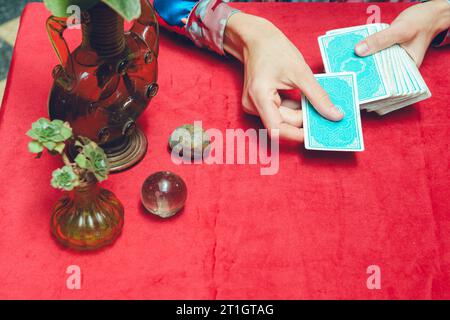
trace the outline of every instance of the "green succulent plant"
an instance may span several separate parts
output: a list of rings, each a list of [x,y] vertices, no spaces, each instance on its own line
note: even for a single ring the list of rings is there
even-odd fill
[[[78,175],[74,172],[74,169],[70,166],[67,165],[63,167],[54,171],[53,170],[51,184],[54,188],[69,191],[73,190],[75,187],[79,186],[80,183]]]
[[[107,157],[103,149],[94,142],[87,138],[79,136],[74,138],[73,132],[69,124],[60,120],[55,120],[51,121],[45,118],[41,118],[32,124],[32,128],[26,133],[32,140],[28,143],[28,148],[31,153],[38,154],[38,158],[46,148],[52,155],[59,154],[62,156],[65,166],[54,171],[52,176],[51,185],[55,188],[69,191],[83,183],[92,181],[93,177],[100,182],[107,179],[109,172],[109,165]],[[78,153],[72,162],[64,151],[68,140],[72,141],[77,149]]]
[[[141,4],[140,0],[44,0],[46,7],[51,11],[53,15],[60,17],[66,17],[71,14],[67,9],[73,5],[79,6],[81,10],[86,10],[92,7],[98,3],[102,2],[108,5],[120,15],[127,20],[130,21],[137,18],[141,16]]]
[[[51,121],[45,118],[41,118],[32,124],[32,127],[27,133],[28,136],[34,140],[30,141],[28,147],[30,152],[38,154],[42,153],[45,148],[52,152],[56,152],[61,154],[64,149],[66,140],[72,137],[72,130],[68,124],[60,120],[55,120]]]
[[[104,151],[98,145],[91,141],[83,145],[81,142],[77,141],[76,146],[81,148],[82,151],[79,153],[75,159],[75,162],[80,168],[85,169],[93,173],[97,180],[100,181],[106,180],[109,172],[108,160]]]

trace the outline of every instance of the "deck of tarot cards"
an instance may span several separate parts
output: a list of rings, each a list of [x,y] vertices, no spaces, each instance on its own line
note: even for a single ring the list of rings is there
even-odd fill
[[[370,35],[387,28],[388,24],[370,24],[361,26],[332,30],[318,38],[321,53],[326,73],[351,72],[356,73],[357,84],[360,104],[360,108],[375,112],[382,115],[431,97],[430,92],[415,63],[404,49],[398,44],[370,56],[360,57],[355,54],[354,49],[356,44]]]

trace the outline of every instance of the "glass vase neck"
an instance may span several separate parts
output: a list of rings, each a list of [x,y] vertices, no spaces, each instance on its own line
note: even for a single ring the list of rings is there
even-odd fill
[[[100,190],[99,186],[97,182],[89,182],[87,183],[83,183],[79,186],[74,189],[71,194],[74,200],[82,205],[88,204],[88,203],[92,202],[92,199],[97,196]]]
[[[99,3],[87,11],[87,16],[86,20],[82,25],[83,46],[89,47],[101,57],[112,57],[121,54],[124,50],[126,46],[124,32],[124,19],[120,16],[112,9],[104,3]]]

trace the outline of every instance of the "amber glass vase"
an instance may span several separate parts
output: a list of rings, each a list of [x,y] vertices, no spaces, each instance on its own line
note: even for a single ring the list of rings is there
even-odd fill
[[[124,31],[124,20],[113,9],[101,2],[88,10],[82,12],[81,17],[82,43],[71,52],[64,38],[64,32],[68,27],[66,18],[51,16],[47,22],[47,31],[60,63],[53,70],[54,83],[49,98],[49,113],[51,119],[60,119],[69,122],[75,134],[87,137],[101,146],[108,156],[112,172],[124,170],[139,162],[146,153],[147,143],[146,137],[136,126],[136,121],[158,91],[157,78],[157,65],[159,29],[152,5],[148,0],[141,0],[143,14],[132,25],[128,31]]]
[[[122,229],[124,222],[124,210],[122,205],[115,195],[111,192],[105,189],[99,187],[98,183],[94,181],[77,187],[72,191],[66,192],[63,196],[56,204],[52,212],[51,225],[51,230],[56,239],[64,246],[77,250],[91,250],[98,249],[112,243],[119,235]]]

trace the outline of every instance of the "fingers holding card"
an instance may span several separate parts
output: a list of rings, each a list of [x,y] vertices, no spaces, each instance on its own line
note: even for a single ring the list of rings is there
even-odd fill
[[[347,73],[320,74],[315,76],[321,86],[325,89],[334,105],[344,113],[344,118],[340,121],[336,122],[328,120],[321,116],[306,97],[302,97],[303,121],[305,140],[305,148],[312,150],[335,151],[364,151],[364,146],[359,106],[358,91],[355,73]]]
[[[326,72],[356,72],[357,84],[359,93],[360,107],[369,111],[373,111],[381,115],[385,114],[431,97],[431,94],[415,63],[403,48],[398,45],[394,45],[372,55],[361,57],[355,54],[355,46],[363,40],[370,36],[388,28],[387,24],[379,23],[327,31],[326,35],[318,37],[320,49]]]
[[[315,150],[344,151],[364,151],[364,145],[361,124],[360,109],[375,112],[382,115],[429,98],[431,94],[417,67],[412,59],[401,46],[395,45],[374,54],[362,57],[355,54],[355,46],[368,37],[387,28],[388,24],[371,24],[333,30],[318,38],[319,46],[323,61],[326,74],[316,75],[318,81],[328,94],[333,103],[345,113],[343,120],[336,122],[329,121],[319,115],[307,98],[302,97],[305,139],[305,148]]]

